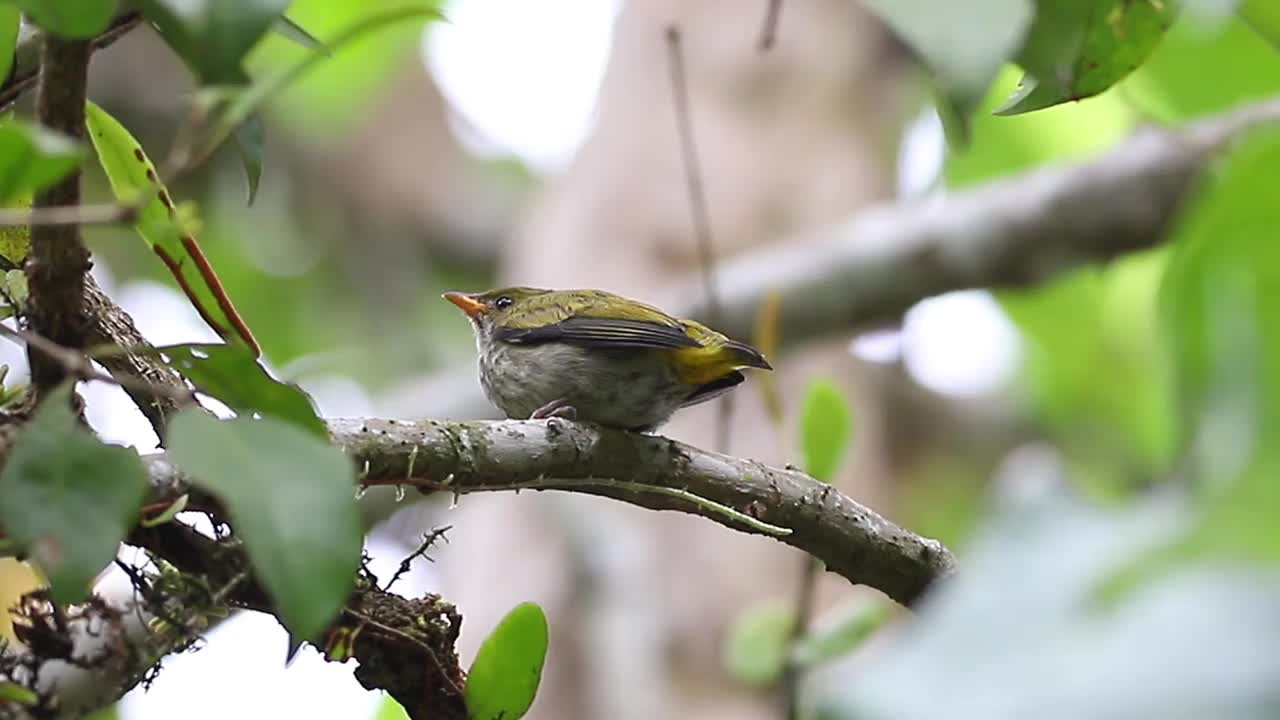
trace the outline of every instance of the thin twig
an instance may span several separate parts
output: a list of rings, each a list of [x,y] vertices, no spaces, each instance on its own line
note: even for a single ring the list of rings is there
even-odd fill
[[[416,550],[402,560],[396,572],[383,588],[384,592],[389,590],[402,576],[408,573],[414,560],[421,557],[431,562],[435,561],[424,553],[433,546],[435,542],[442,538],[446,539],[445,534],[452,529],[451,525],[433,529],[430,533],[424,533],[422,542]]]
[[[0,334],[16,342],[23,343],[59,364],[67,375],[83,381],[97,381],[116,385],[123,388],[142,391],[176,400],[192,403],[196,401],[194,394],[190,389],[150,383],[125,376],[115,377],[97,370],[87,356],[80,352],[63,346],[32,332],[12,328],[0,323]]]
[[[800,694],[803,669],[796,664],[794,649],[798,642],[807,634],[813,613],[816,585],[822,569],[821,561],[806,553],[796,600],[796,614],[786,645],[788,649],[785,657],[782,677],[783,715],[786,720],[800,720]]]
[[[767,0],[766,14],[761,31],[758,48],[762,53],[771,49],[775,43],[782,6],[782,0]]]
[[[102,205],[77,205],[23,209],[24,208],[0,208],[0,227],[79,225],[132,223],[137,219],[138,208],[132,205],[104,204]]]
[[[718,326],[721,317],[719,295],[715,279],[715,259],[708,208],[692,123],[687,79],[679,29],[675,25],[667,26],[666,35],[674,105],[696,242],[698,249],[700,271],[708,309],[708,317],[713,328]],[[733,407],[732,395],[724,395],[717,405],[716,435],[713,446],[720,452],[728,452],[729,423]]]

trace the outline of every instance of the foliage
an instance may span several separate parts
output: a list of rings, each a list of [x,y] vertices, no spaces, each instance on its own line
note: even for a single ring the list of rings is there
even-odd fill
[[[28,195],[48,187],[75,169],[82,158],[80,149],[72,139],[50,130],[15,120],[9,119],[0,121],[0,206],[7,206]]]
[[[363,529],[354,500],[355,469],[341,452],[295,426],[267,417],[220,421],[195,408],[181,414],[170,423],[169,452],[175,461],[196,483],[221,499],[228,506],[233,527],[244,541],[257,574],[278,606],[281,619],[295,637],[314,641],[350,595],[362,545]]]
[[[842,391],[831,380],[817,380],[810,384],[804,401],[800,428],[803,466],[810,475],[823,482],[831,482],[850,441],[852,432],[852,413]]]
[[[525,602],[515,606],[495,627],[482,643],[470,668],[464,690],[469,720],[517,720],[525,715],[534,700],[540,681],[548,643],[548,626],[544,612],[536,603]]]
[[[105,445],[81,426],[71,409],[70,388],[66,386],[46,396],[34,418],[22,429],[0,473],[0,522],[9,536],[23,546],[49,579],[52,596],[59,603],[83,601],[95,576],[111,562],[119,542],[124,538],[137,516],[145,488],[143,468],[134,450]]]

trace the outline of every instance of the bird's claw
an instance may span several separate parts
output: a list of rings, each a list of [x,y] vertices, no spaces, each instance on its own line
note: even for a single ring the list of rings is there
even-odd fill
[[[559,418],[569,420],[575,420],[577,417],[577,410],[564,399],[558,399],[549,402],[538,408],[530,415],[530,419],[544,419]]]

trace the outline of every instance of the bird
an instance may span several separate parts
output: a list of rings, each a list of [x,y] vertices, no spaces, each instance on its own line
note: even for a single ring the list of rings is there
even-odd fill
[[[665,423],[678,410],[716,398],[745,381],[744,369],[773,370],[761,352],[695,321],[674,317],[652,306],[605,291],[589,289],[555,290],[531,287],[508,287],[476,293],[450,291],[442,296],[462,310],[471,322],[478,350],[479,379],[487,398],[509,418],[519,419],[566,418],[637,432],[651,432]]]

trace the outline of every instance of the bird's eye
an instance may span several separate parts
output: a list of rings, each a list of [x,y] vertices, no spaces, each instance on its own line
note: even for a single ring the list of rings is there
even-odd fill
[[[504,295],[497,298],[494,302],[496,309],[500,311],[508,309],[513,305],[513,298]]]

